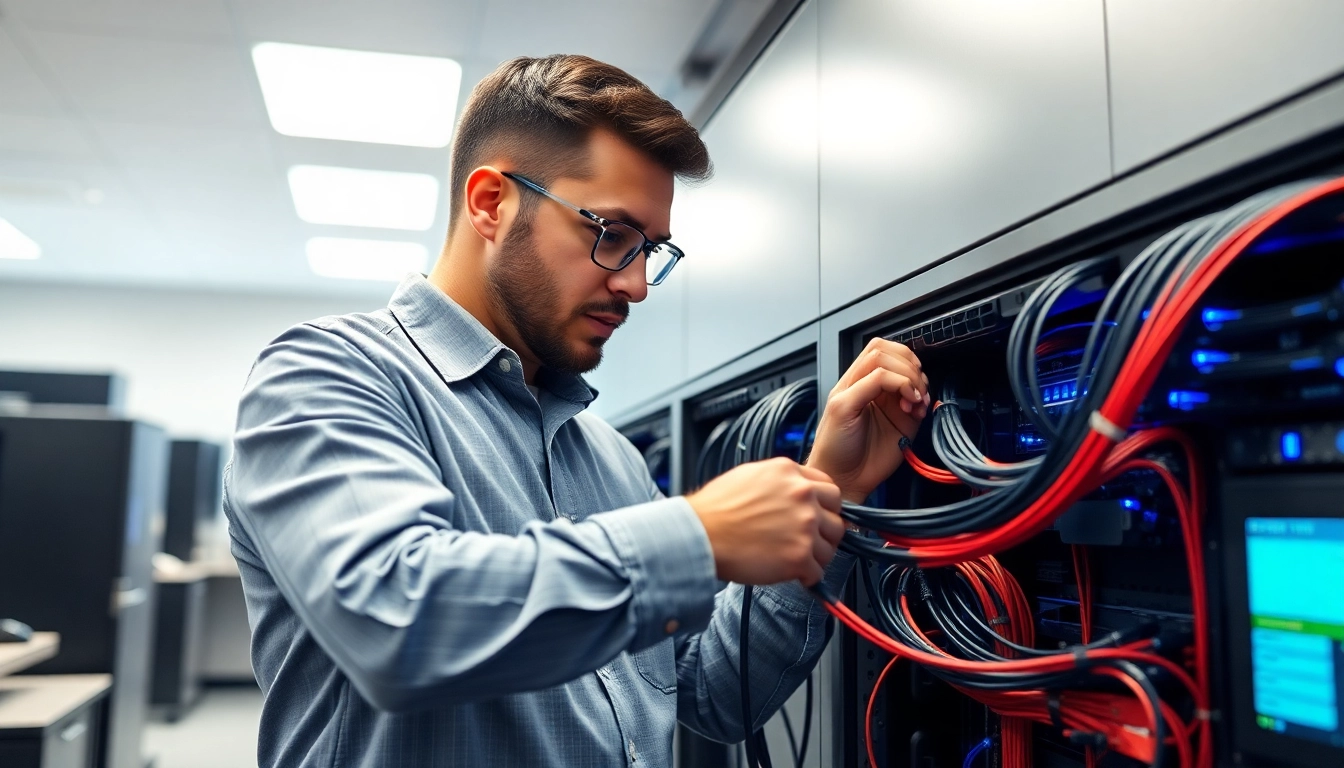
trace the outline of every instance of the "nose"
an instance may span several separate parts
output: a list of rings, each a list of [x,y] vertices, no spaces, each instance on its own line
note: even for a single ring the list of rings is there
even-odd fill
[[[619,296],[631,303],[637,303],[642,301],[647,297],[648,287],[646,280],[645,257],[641,254],[622,270],[610,273],[607,282],[608,288],[614,295]]]

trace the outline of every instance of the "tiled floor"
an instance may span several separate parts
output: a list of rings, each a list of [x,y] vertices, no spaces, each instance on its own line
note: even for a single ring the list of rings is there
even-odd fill
[[[256,765],[257,730],[262,704],[262,694],[255,687],[208,687],[195,706],[176,723],[151,721],[145,730],[144,753],[155,760],[155,768],[243,768]]]

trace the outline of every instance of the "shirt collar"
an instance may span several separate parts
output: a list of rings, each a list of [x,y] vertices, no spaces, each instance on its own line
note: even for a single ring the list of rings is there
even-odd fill
[[[524,384],[521,362],[518,356],[491,333],[481,322],[420,274],[411,274],[402,281],[389,301],[388,308],[414,344],[447,383],[463,380],[478,374],[496,359],[505,359],[510,362],[508,374],[520,384]],[[581,405],[589,404],[598,394],[581,376],[542,369],[535,383],[559,397]]]

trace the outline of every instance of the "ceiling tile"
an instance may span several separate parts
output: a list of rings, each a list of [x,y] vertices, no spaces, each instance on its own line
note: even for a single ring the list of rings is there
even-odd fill
[[[521,55],[538,56],[560,53],[587,55],[629,70],[657,73],[677,71],[684,55],[701,31],[715,5],[714,0],[682,0],[676,3],[620,0],[592,0],[582,3],[560,3],[549,0],[491,0],[478,53],[483,58],[501,60]]]
[[[32,160],[49,160],[53,161],[96,164],[100,159],[81,130],[81,124],[73,120],[61,118],[0,114],[0,152],[13,158],[22,157]]]
[[[172,42],[68,33],[34,32],[30,35],[44,60],[85,117],[120,121],[235,126],[265,126],[259,90],[245,54],[232,45]]]
[[[274,41],[397,53],[459,57],[469,54],[478,35],[481,21],[480,3],[476,0],[233,0],[242,33],[249,43]]]
[[[9,114],[54,115],[62,114],[60,103],[38,77],[11,38],[7,28],[14,22],[0,21],[0,112]]]
[[[191,126],[111,121],[93,121],[93,127],[101,142],[120,166],[178,170],[183,174],[221,172],[231,174],[243,173],[261,175],[279,171],[273,156],[269,127],[242,128],[196,125]]]
[[[5,0],[5,9],[32,29],[47,29],[76,30],[150,38],[231,41],[234,33],[225,0]]]

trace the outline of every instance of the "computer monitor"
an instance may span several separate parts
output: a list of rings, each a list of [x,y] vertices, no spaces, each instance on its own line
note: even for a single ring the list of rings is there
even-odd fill
[[[1336,476],[1281,475],[1241,481],[1224,497],[1229,514],[1225,524],[1228,548],[1229,638],[1232,742],[1237,749],[1276,765],[1336,767],[1344,764],[1344,478]]]

